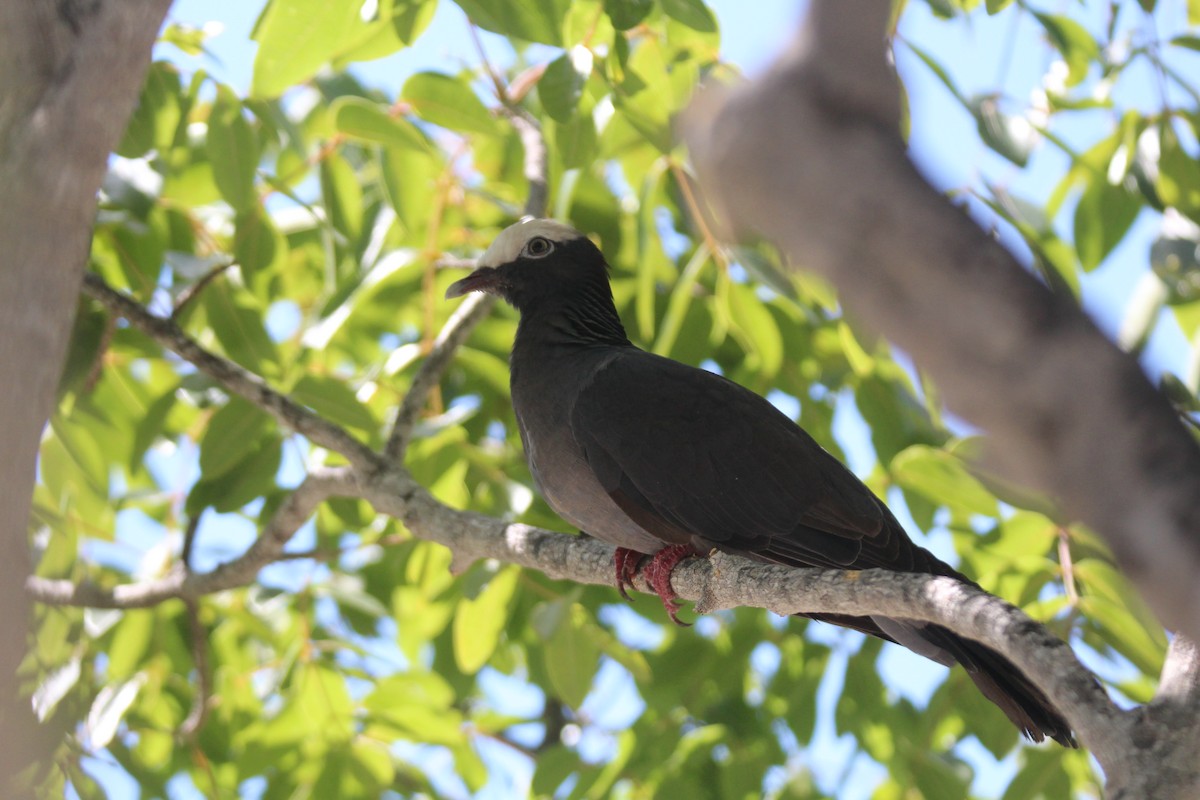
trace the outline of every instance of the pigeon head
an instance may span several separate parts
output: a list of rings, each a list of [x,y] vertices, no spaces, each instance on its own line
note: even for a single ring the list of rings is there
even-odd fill
[[[570,226],[552,220],[527,217],[501,232],[479,260],[477,270],[447,288],[446,297],[451,298],[477,291],[499,296],[524,314],[542,307],[594,297],[597,292],[611,298],[608,287],[607,265],[599,249],[584,235]]]

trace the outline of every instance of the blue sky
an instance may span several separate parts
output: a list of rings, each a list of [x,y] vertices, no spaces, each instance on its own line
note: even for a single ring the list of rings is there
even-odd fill
[[[1038,148],[1028,169],[1020,170],[987,149],[978,138],[973,121],[944,87],[901,43],[895,57],[908,89],[912,118],[911,148],[914,159],[937,186],[949,190],[973,185],[981,175],[1031,199],[1045,198],[1067,167],[1064,157],[1051,147]],[[901,36],[925,48],[948,66],[965,93],[992,90],[1002,84],[1011,95],[1022,100],[1038,83],[1054,53],[1038,37],[1028,14],[950,23],[935,19],[924,2],[912,1],[904,18]],[[179,62],[184,69],[201,68],[244,93],[249,86],[255,50],[248,34],[263,5],[239,0],[178,0],[168,20],[198,26],[218,20],[224,29],[206,44],[211,56],[190,57],[169,46],[160,46],[155,56]],[[715,0],[711,3],[720,21],[724,56],[752,74],[763,69],[793,34],[805,4],[783,0]],[[431,26],[411,49],[353,69],[363,80],[393,95],[413,71],[452,68],[477,61],[461,10],[443,1]],[[1106,333],[1115,334],[1144,266],[1158,223],[1154,215],[1143,215],[1119,249],[1084,282],[1084,303]],[[626,674],[606,668],[589,699],[598,729],[621,730],[639,711],[640,700]],[[792,749],[797,762],[812,769],[827,792],[851,764],[850,743],[835,736],[827,713],[811,746]],[[921,704],[941,677],[941,668],[899,648],[888,648],[880,664],[890,685]],[[205,524],[220,535],[202,535],[198,566],[205,569],[241,551],[256,533],[242,517],[228,515]],[[1187,344],[1171,320],[1158,325],[1144,356],[1148,371],[1183,370]],[[529,770],[502,748],[484,743],[484,756],[498,775],[484,796],[501,799],[527,784]],[[875,462],[866,432],[851,406],[838,416],[837,434],[847,450],[852,466],[863,472]],[[861,759],[853,761],[853,777],[842,786],[839,798],[867,798],[881,776],[881,769]],[[185,485],[195,479],[195,453],[182,452],[153,466],[166,484]],[[120,542],[134,550],[153,544],[161,534],[130,517],[121,522]],[[1130,105],[1156,102],[1152,76],[1134,74],[1119,88]],[[976,788],[988,797],[1015,767],[1011,761],[996,768],[981,756]],[[521,709],[541,702],[494,673],[485,682]],[[1062,134],[1070,141],[1089,142],[1103,118],[1082,113]],[[90,768],[120,798],[132,793],[127,778],[98,760]],[[263,580],[283,586],[315,576],[291,566],[266,570]],[[814,625],[815,635],[842,648],[830,668],[836,672],[847,655],[843,635]],[[820,701],[828,710],[840,690],[840,680],[828,680],[822,686]],[[953,558],[947,536],[934,533],[927,545],[944,557]],[[498,37],[484,35],[485,48],[499,61],[508,48]],[[290,446],[285,471],[298,476],[305,455]],[[581,746],[603,753],[604,736],[584,730]],[[1070,239],[1070,202],[1058,223],[1064,238]],[[613,622],[629,634],[631,623],[616,606]],[[196,797],[195,790],[180,780],[174,797]],[[983,748],[967,743],[960,752],[974,762]],[[1009,230],[1000,234],[1019,253],[1025,248]],[[762,670],[772,669],[769,651],[758,657]],[[293,547],[304,548],[311,531],[302,531]],[[1093,30],[1099,30],[1101,19],[1085,20]],[[390,655],[384,647],[379,653],[385,664]],[[696,633],[703,634],[706,621],[701,620]]]

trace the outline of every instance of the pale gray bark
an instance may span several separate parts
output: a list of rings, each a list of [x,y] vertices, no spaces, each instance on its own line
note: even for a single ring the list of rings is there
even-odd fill
[[[793,263],[823,274],[836,284],[845,307],[899,344],[937,383],[951,409],[988,432],[991,452],[1005,475],[1060,499],[1066,511],[1106,536],[1120,563],[1167,625],[1196,638],[1200,633],[1200,449],[1165,398],[1152,387],[1134,359],[1106,339],[1071,298],[1055,294],[1024,270],[1013,256],[926,182],[910,162],[898,134],[899,108],[896,79],[885,59],[885,39],[891,4],[885,0],[815,0],[801,41],[761,80],[732,92],[702,95],[685,126],[685,136],[708,197],[732,232],[761,234],[781,247]],[[1113,797],[1168,798],[1200,796],[1194,651],[1175,645],[1162,698],[1139,710],[1113,719],[1106,734],[1082,737],[1103,766]]]
[[[91,276],[85,291],[232,391],[274,415],[280,423],[341,454],[351,463],[345,467],[314,469],[277,511],[253,545],[244,554],[208,573],[191,573],[182,565],[166,577],[108,588],[35,578],[26,583],[30,594],[45,604],[124,608],[145,607],[176,598],[193,604],[200,596],[249,584],[262,568],[285,557],[284,546],[323,500],[335,495],[365,498],[376,510],[398,519],[412,535],[447,546],[453,554],[452,570],[461,571],[476,561],[491,559],[539,570],[552,577],[593,584],[613,584],[613,548],[595,540],[558,534],[447,507],[432,497],[398,461],[371,451],[338,426],[315,415],[228,360],[205,350],[167,320],[161,319]],[[836,570],[797,570],[751,562],[731,555],[685,563],[676,573],[672,583],[682,598],[698,601],[698,612],[745,605],[771,609],[784,614],[803,612],[881,615],[932,621],[990,645],[1021,667],[1049,697],[1054,697],[1082,743],[1100,756],[1126,749],[1130,715],[1117,709],[1064,643],[1008,603],[950,579],[869,571],[852,575]],[[448,364],[443,345],[435,345],[427,363],[439,366],[419,369],[409,389],[423,396]],[[435,342],[461,342],[463,330],[479,320],[475,307],[452,317]],[[402,453],[413,428],[409,424],[391,439]],[[636,586],[646,592],[649,588],[639,575]]]
[[[918,179],[894,138],[895,94],[882,59],[837,56],[821,49],[872,54],[881,42],[886,1],[842,0],[830,19],[830,5],[817,4],[818,40],[826,43],[790,63],[809,70],[802,78],[775,75],[764,84],[774,95],[775,110],[748,106],[764,125],[776,125],[801,102],[815,101],[815,108],[800,106],[814,119],[780,129],[799,135],[832,135],[837,147],[822,150],[809,171],[820,188],[809,200],[792,198],[802,185],[784,169],[795,157],[782,142],[753,155],[773,165],[775,176],[749,172],[748,179],[764,179],[763,198],[773,193],[799,203],[790,215],[778,212],[798,229],[793,238],[779,237],[784,246],[810,245],[802,264],[826,268],[842,284],[848,302],[873,313],[881,301],[869,299],[876,286],[901,310],[884,309],[874,316],[885,331],[908,321],[917,331],[897,339],[919,357],[931,340],[965,333],[926,330],[926,320],[963,303],[973,327],[996,328],[999,341],[967,346],[966,383],[983,367],[1018,370],[1022,381],[1033,381],[1051,367],[1039,361],[1031,377],[1014,355],[1032,334],[1053,328],[1099,352],[1099,370],[1114,369],[1120,386],[1142,398],[1138,372],[1094,342],[1083,318],[1045,298],[1036,283],[1024,279],[1007,254],[963,225],[964,219]],[[737,605],[757,605],[785,613],[804,611],[887,615],[932,621],[989,644],[1025,670],[1040,688],[1060,702],[1062,711],[1104,767],[1114,796],[1139,797],[1193,796],[1200,793],[1193,763],[1196,746],[1196,650],[1181,638],[1174,641],[1155,702],[1127,713],[1117,709],[1064,645],[1007,603],[947,579],[864,572],[851,579],[838,571],[792,570],[723,557],[683,564],[672,582],[682,597],[699,601],[701,610]],[[612,548],[593,540],[551,533],[448,508],[435,500],[392,456],[403,451],[424,398],[439,379],[454,349],[484,312],[479,307],[455,316],[439,337],[413,384],[385,453],[375,453],[340,427],[320,418],[225,359],[206,352],[175,327],[94,280],[88,283],[88,293],[214,378],[275,416],[280,423],[348,459],[348,467],[314,471],[279,509],[247,553],[211,573],[195,574],[183,568],[161,580],[106,589],[31,578],[26,585],[31,595],[46,603],[133,607],[179,598],[190,602],[207,593],[253,582],[260,568],[285,557],[284,546],[322,500],[335,495],[360,497],[401,521],[414,535],[449,546],[458,570],[479,559],[494,559],[540,570],[554,577],[604,585],[612,580]],[[94,170],[94,181],[64,214],[61,199],[52,203],[38,197],[44,215],[32,229],[57,242],[56,257],[42,260],[72,279],[69,288],[57,287],[48,299],[24,294],[24,328],[6,327],[5,345],[17,341],[36,351],[43,364],[60,364],[65,333],[30,334],[46,315],[35,309],[65,303],[73,309],[78,280],[78,263],[86,249],[86,235],[48,237],[41,226],[70,223],[85,232],[90,222],[92,195],[120,124],[113,123]],[[1041,425],[1037,434],[1059,442],[1071,459],[1096,457],[1089,449],[1076,454],[1073,437],[1084,424],[1056,420],[1057,398],[1036,391],[1021,412]],[[1031,304],[1017,312],[1015,332],[1002,324],[1009,311],[991,311],[983,300],[948,299],[941,285],[963,275],[1005,298]],[[540,213],[545,191],[544,147],[535,128],[523,129],[531,176],[530,212]],[[1025,477],[1046,482],[1066,497],[1087,497],[1087,490],[1111,476],[1063,477],[1067,492],[1040,468]],[[51,380],[36,414],[26,414],[33,435],[4,444],[25,447],[30,465],[53,385]],[[25,484],[6,483],[7,499],[20,499],[21,520],[5,528],[22,532],[33,475],[29,469]],[[726,122],[703,145],[737,150],[743,130]],[[866,192],[845,185],[859,158],[882,171],[865,182]],[[912,248],[899,255],[897,272],[873,278],[869,269],[909,244]],[[905,225],[934,226],[931,242],[912,241]],[[956,406],[984,399],[969,385],[950,396]],[[748,216],[761,217],[764,199],[738,198]],[[1158,406],[1140,426],[1169,432]],[[0,221],[0,241],[18,241],[12,220]],[[0,3],[0,30],[9,31],[16,14]],[[28,263],[35,245],[27,243],[7,253],[22,255],[13,265]],[[964,355],[962,350],[931,357],[942,368]],[[873,239],[876,224],[895,239],[890,249]],[[13,119],[7,96],[0,99],[0,124]],[[126,3],[148,15],[166,4]],[[8,384],[30,390],[29,372]],[[826,167],[840,147],[851,148],[851,154]],[[1030,434],[1012,433],[1018,445],[1030,447]],[[18,563],[25,561],[24,540],[15,534],[8,538],[21,544]],[[1115,442],[1115,447],[1129,447],[1132,433]],[[0,165],[13,150],[5,138]],[[811,218],[815,226],[796,225],[796,217]],[[1059,381],[1081,380],[1073,369]],[[1090,425],[1100,411],[1081,414]],[[115,13],[100,3],[96,16]],[[905,197],[904,208],[892,207],[897,197]],[[848,261],[863,273],[842,270]],[[1147,468],[1134,458],[1130,470]],[[3,394],[0,412],[12,404]],[[1165,505],[1178,517],[1178,503]],[[1172,453],[1173,439],[1160,447]],[[1153,469],[1142,480],[1158,479]],[[75,261],[62,254],[74,248]],[[928,294],[935,311],[923,305]],[[1159,516],[1141,522],[1161,524]],[[835,19],[844,11],[846,25]],[[9,580],[5,588],[23,585]],[[850,197],[837,195],[849,187]]]
[[[20,699],[14,673],[25,651],[29,605],[22,588],[31,564],[26,529],[34,481],[34,465],[43,425],[49,415],[78,298],[79,282],[87,252],[95,200],[109,152],[116,144],[135,101],[148,63],[151,45],[170,0],[6,0],[0,4],[0,312],[0,447],[3,458],[0,479],[0,601],[5,621],[0,633],[0,788],[33,759],[45,756],[54,743],[41,741],[27,698]],[[24,796],[25,790],[14,787],[0,793],[7,797]]]

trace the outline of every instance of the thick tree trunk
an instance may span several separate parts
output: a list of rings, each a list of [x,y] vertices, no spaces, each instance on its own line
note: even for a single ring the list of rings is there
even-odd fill
[[[41,431],[50,412],[79,296],[80,279],[87,255],[96,196],[111,152],[132,109],[149,60],[151,46],[170,0],[4,0],[0,5],[0,260],[0,543],[0,688],[0,779],[7,783],[33,760],[45,756],[53,745],[39,737],[27,697],[22,697],[15,673],[25,652],[30,608],[23,586],[31,563],[26,531]],[[24,796],[29,790],[0,790],[4,797]]]
[[[1200,449],[1165,398],[1152,387],[1134,358],[1107,340],[1074,302],[1041,284],[1006,250],[926,182],[909,161],[898,133],[899,103],[895,76],[885,58],[885,38],[891,7],[888,0],[814,0],[802,40],[764,79],[724,95],[701,97],[684,131],[703,184],[735,230],[762,234],[780,246],[793,263],[820,272],[836,283],[846,306],[895,341],[935,378],[951,409],[988,431],[990,454],[1008,477],[1058,497],[1066,510],[1105,536],[1124,569],[1167,625],[1196,640],[1200,635]],[[1195,650],[1181,637],[1172,648],[1162,698],[1142,709],[1115,717],[1109,731],[1086,742],[1105,770],[1111,796],[1129,798],[1196,797],[1200,791]]]

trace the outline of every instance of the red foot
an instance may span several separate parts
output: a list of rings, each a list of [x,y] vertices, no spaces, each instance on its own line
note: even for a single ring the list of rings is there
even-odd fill
[[[671,620],[681,626],[691,626],[677,617],[680,605],[677,601],[678,596],[671,586],[671,576],[675,567],[684,559],[698,555],[691,545],[676,544],[666,547],[654,554],[645,569],[646,579],[660,598]],[[641,561],[646,557],[642,554],[625,548],[617,548],[614,555],[614,560],[617,589],[626,600],[630,598],[625,588],[631,587]]]
[[[631,587],[639,565],[644,555],[635,551],[624,548],[617,548],[614,555],[616,586],[624,599],[632,601],[626,590],[627,587]]]
[[[678,619],[677,615],[680,605],[677,601],[678,596],[671,586],[671,576],[678,563],[685,559],[696,555],[695,549],[689,545],[676,544],[664,548],[654,555],[646,568],[646,578],[660,598],[671,620],[677,625],[686,626],[691,625]]]

